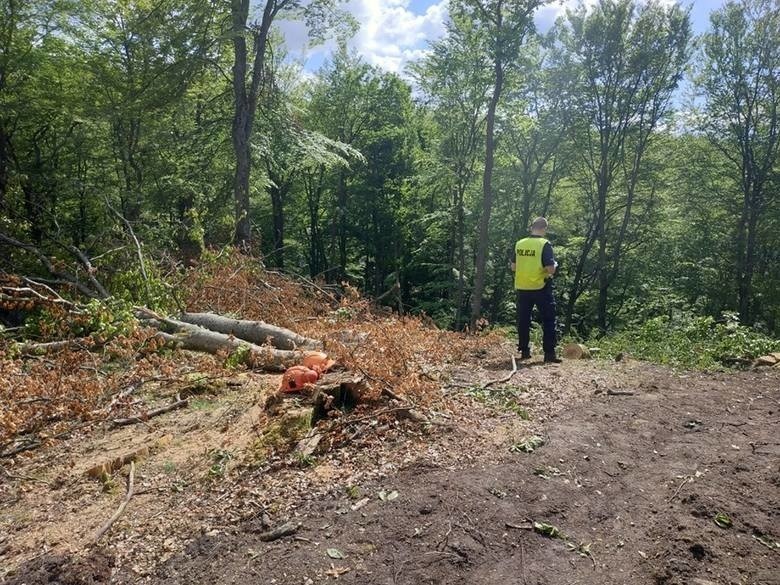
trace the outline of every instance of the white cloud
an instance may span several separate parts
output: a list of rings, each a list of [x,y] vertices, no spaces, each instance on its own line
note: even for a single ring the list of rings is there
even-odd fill
[[[439,38],[444,34],[447,15],[447,0],[440,0],[430,6],[420,15],[410,9],[410,0],[352,0],[348,5],[350,10],[361,25],[360,29],[351,44],[368,62],[397,73],[401,73],[408,62],[419,57],[430,42]]]
[[[538,29],[545,31],[557,20],[557,18],[564,15],[567,9],[575,8],[580,4],[580,0],[555,0],[555,1],[540,8],[535,15],[535,21]],[[678,4],[682,4],[681,0],[660,0],[661,4],[668,6]],[[598,4],[598,0],[583,0],[584,4],[589,10]],[[640,4],[649,0],[639,0]]]
[[[435,0],[421,14],[414,10],[417,0],[349,0],[344,6],[355,18],[360,25],[360,29],[348,45],[355,50],[369,63],[389,71],[402,74],[407,64],[424,56],[429,43],[442,37],[445,32],[445,25],[448,18],[448,0]],[[317,47],[308,47],[306,28],[301,22],[282,21],[279,25],[284,35],[290,56],[300,59],[310,67],[315,66],[331,53],[334,48],[333,41]],[[538,30],[545,32],[567,9],[577,6],[580,0],[555,0],[536,11],[535,20]],[[598,0],[583,0],[589,8],[597,4]],[[665,4],[679,4],[681,0],[660,0]]]
[[[351,0],[344,6],[355,18],[360,25],[359,31],[348,45],[362,55],[367,62],[389,71],[403,74],[406,64],[423,56],[429,43],[444,35],[448,0],[438,0],[419,15],[411,8],[411,0]],[[291,56],[315,63],[334,49],[333,41],[317,47],[307,47],[306,28],[301,23],[282,21],[279,25]]]

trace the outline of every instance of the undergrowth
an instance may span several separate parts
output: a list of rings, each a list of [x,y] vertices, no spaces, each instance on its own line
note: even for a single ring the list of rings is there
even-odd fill
[[[154,330],[141,327],[133,315],[133,300],[119,296],[104,302],[93,301],[86,304],[45,303],[29,312],[24,326],[14,337],[0,335],[0,453],[22,434],[32,441],[52,439],[75,426],[71,424],[105,419],[110,413],[104,409],[111,404],[111,416],[136,411],[129,398],[112,403],[119,392],[144,380],[167,379],[170,386],[187,385],[190,372],[234,374],[242,356],[214,356],[173,351],[156,336]],[[422,405],[429,404],[439,396],[438,365],[462,361],[465,353],[499,342],[493,334],[470,337],[437,329],[429,319],[396,315],[379,310],[346,284],[337,290],[322,283],[314,283],[266,270],[258,260],[230,250],[206,253],[197,267],[175,275],[177,293],[189,311],[206,311],[269,322],[324,341],[328,354],[349,369],[368,378],[374,392],[360,398],[370,405],[385,387]],[[45,342],[64,339],[74,341],[61,353],[26,355],[20,350],[27,341]]]
[[[623,353],[642,360],[678,367],[707,370],[740,367],[748,365],[757,357],[774,352],[780,352],[780,340],[774,339],[750,327],[741,324],[735,314],[728,313],[718,320],[708,316],[699,316],[684,312],[672,316],[664,315],[651,318],[642,323],[596,340],[591,340],[588,344],[600,347],[602,356],[611,357]]]

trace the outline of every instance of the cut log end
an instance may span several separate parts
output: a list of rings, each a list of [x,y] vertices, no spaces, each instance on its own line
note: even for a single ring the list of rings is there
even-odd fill
[[[565,345],[562,352],[563,357],[567,359],[578,360],[591,358],[591,351],[585,346],[578,343],[570,343]]]

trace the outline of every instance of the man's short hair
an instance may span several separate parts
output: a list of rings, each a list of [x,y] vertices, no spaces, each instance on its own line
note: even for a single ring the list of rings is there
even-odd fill
[[[530,226],[532,230],[548,229],[548,222],[546,218],[542,217],[537,217]]]

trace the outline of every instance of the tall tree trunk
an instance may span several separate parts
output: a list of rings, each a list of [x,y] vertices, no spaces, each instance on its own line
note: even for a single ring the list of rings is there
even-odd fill
[[[234,244],[240,247],[249,245],[251,238],[249,183],[251,168],[251,159],[249,145],[249,134],[247,130],[247,114],[243,105],[236,100],[236,114],[233,129],[233,144],[236,160],[233,185],[235,202],[235,227]]]
[[[10,141],[5,130],[4,121],[0,119],[0,211],[4,208],[6,194],[9,177],[10,157]]]
[[[271,185],[270,190],[272,205],[273,227],[273,261],[276,268],[284,269],[284,200],[287,189],[286,185],[282,183],[277,185]]]
[[[736,280],[737,298],[738,309],[740,313],[740,318],[744,319],[745,315],[743,311],[747,306],[747,291],[745,288],[745,268],[747,237],[749,210],[750,205],[749,198],[750,189],[749,185],[743,184],[743,195],[742,208],[737,226],[736,235],[734,264]],[[743,168],[743,177],[745,172]]]
[[[588,257],[595,242],[595,238],[596,230],[594,224],[588,231],[586,241],[581,251],[569,289],[568,300],[565,311],[564,326],[564,332],[569,333],[572,325],[574,310],[577,301],[583,290],[582,282],[584,275],[585,267]]]
[[[492,178],[494,163],[495,141],[495,120],[496,112],[503,88],[503,66],[500,60],[496,60],[495,67],[495,82],[493,94],[489,103],[486,121],[486,151],[485,168],[483,178],[483,198],[482,213],[479,224],[474,286],[471,307],[471,315],[470,324],[472,332],[476,331],[477,322],[481,315],[482,297],[484,291],[486,266],[489,246],[489,224],[493,201]]]
[[[598,243],[597,270],[599,291],[597,305],[597,324],[602,333],[607,330],[607,313],[609,278],[607,262],[607,197],[611,180],[611,174],[609,170],[609,154],[606,146],[602,146],[600,175],[597,181],[597,188],[598,206],[596,218],[596,239]],[[602,137],[602,144],[608,144],[609,140]]]
[[[347,195],[345,171],[341,168],[338,175],[337,194],[337,212],[338,216],[337,220],[338,230],[338,253],[340,273],[341,278],[346,278],[347,256]]]
[[[740,239],[743,243],[739,251],[742,257],[741,267],[738,271],[738,298],[740,319],[743,323],[750,324],[753,317],[751,309],[753,277],[754,275],[757,237],[758,211],[755,207],[755,201],[759,199],[754,191],[752,199],[748,204],[746,221],[743,225],[743,235]]]
[[[326,268],[326,260],[320,225],[320,204],[323,188],[324,170],[324,166],[321,165],[315,177],[309,174],[304,175],[304,186],[306,194],[307,204],[309,215],[309,260],[308,258],[310,276],[314,278]]]
[[[498,322],[503,304],[506,294],[507,275],[511,274],[503,261],[498,268],[498,276],[491,300],[490,305],[490,319],[493,323]]]
[[[465,218],[463,194],[463,189],[459,193],[457,207],[457,231],[458,273],[457,288],[455,298],[456,307],[455,322],[455,331],[461,331],[464,325],[463,312],[465,289],[465,265],[466,261],[465,246]]]
[[[231,9],[234,61],[232,71],[233,76],[234,112],[232,127],[232,143],[236,160],[233,185],[235,205],[235,224],[234,244],[242,248],[248,247],[252,241],[250,215],[251,142],[258,99],[264,77],[265,59],[268,36],[272,22],[278,11],[277,0],[266,0],[262,20],[257,30],[252,35],[253,42],[254,62],[250,73],[247,37],[250,29],[247,25],[250,4],[249,0],[232,0]],[[247,76],[251,77],[247,88]]]

